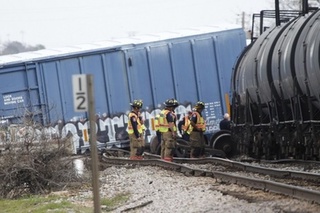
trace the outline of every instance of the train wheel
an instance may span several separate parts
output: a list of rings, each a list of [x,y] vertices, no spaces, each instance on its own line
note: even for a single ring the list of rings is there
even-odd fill
[[[149,145],[150,151],[152,154],[157,154],[159,155],[161,151],[161,148],[159,150],[159,147],[161,147],[160,144],[158,140],[158,137],[157,136],[153,136],[150,142],[150,147]]]
[[[178,138],[177,141],[177,145],[175,151],[175,156],[177,157],[186,158],[190,156],[190,146],[188,142],[180,138]]]
[[[236,145],[231,136],[231,132],[226,130],[222,130],[217,132],[211,137],[210,143],[210,147],[214,148],[215,149],[221,150],[225,153],[227,157],[231,157],[235,155],[236,153]]]

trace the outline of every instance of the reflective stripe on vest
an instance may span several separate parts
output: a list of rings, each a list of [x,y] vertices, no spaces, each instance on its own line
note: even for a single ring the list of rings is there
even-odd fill
[[[154,118],[154,130],[157,131],[159,130],[159,121],[160,115],[159,114],[155,116],[157,117]]]
[[[143,132],[142,126],[140,122],[140,120],[136,114],[132,112],[130,114],[129,112],[128,128],[127,130],[128,134],[133,134],[134,132],[133,127],[131,121],[131,117],[135,117],[138,125],[137,124],[137,129],[140,134]]]

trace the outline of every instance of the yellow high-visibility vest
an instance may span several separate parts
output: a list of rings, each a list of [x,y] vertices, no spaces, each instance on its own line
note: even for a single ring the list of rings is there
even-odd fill
[[[169,110],[165,109],[161,111],[159,115],[159,131],[164,133],[169,131],[169,126],[168,122],[166,118],[167,114],[171,111]],[[177,118],[174,118],[174,125],[173,130],[176,131],[177,129],[176,130],[175,119]],[[175,116],[174,112],[173,115]]]
[[[159,119],[160,115],[159,114],[155,116],[156,117],[151,119],[152,130],[158,131],[159,129]]]
[[[159,120],[159,131],[162,132],[167,132],[169,127],[166,117],[167,115],[170,111],[165,109],[160,112],[158,122]]]

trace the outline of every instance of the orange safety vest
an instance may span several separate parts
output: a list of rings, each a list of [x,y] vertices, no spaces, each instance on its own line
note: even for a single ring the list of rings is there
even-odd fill
[[[127,130],[128,134],[133,134],[134,132],[133,127],[131,121],[131,117],[135,117],[137,121],[137,129],[140,134],[144,131],[143,130],[139,117],[133,112],[130,112],[128,118],[129,116],[128,124],[128,128]]]
[[[181,127],[184,132],[187,132],[188,128],[189,130],[190,122],[191,124],[188,114],[186,117],[185,115],[184,122],[184,123]]]

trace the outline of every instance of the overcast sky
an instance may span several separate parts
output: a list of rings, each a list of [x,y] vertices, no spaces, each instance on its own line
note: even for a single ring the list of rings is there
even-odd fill
[[[48,48],[59,47],[92,42],[126,36],[169,31],[175,31],[180,29],[205,26],[210,25],[229,25],[236,24],[241,25],[241,14],[245,11],[247,23],[251,20],[250,14],[259,12],[261,10],[274,8],[274,0],[56,0],[52,1],[46,0],[0,0],[0,43],[11,41],[19,41],[28,45],[43,44]]]

